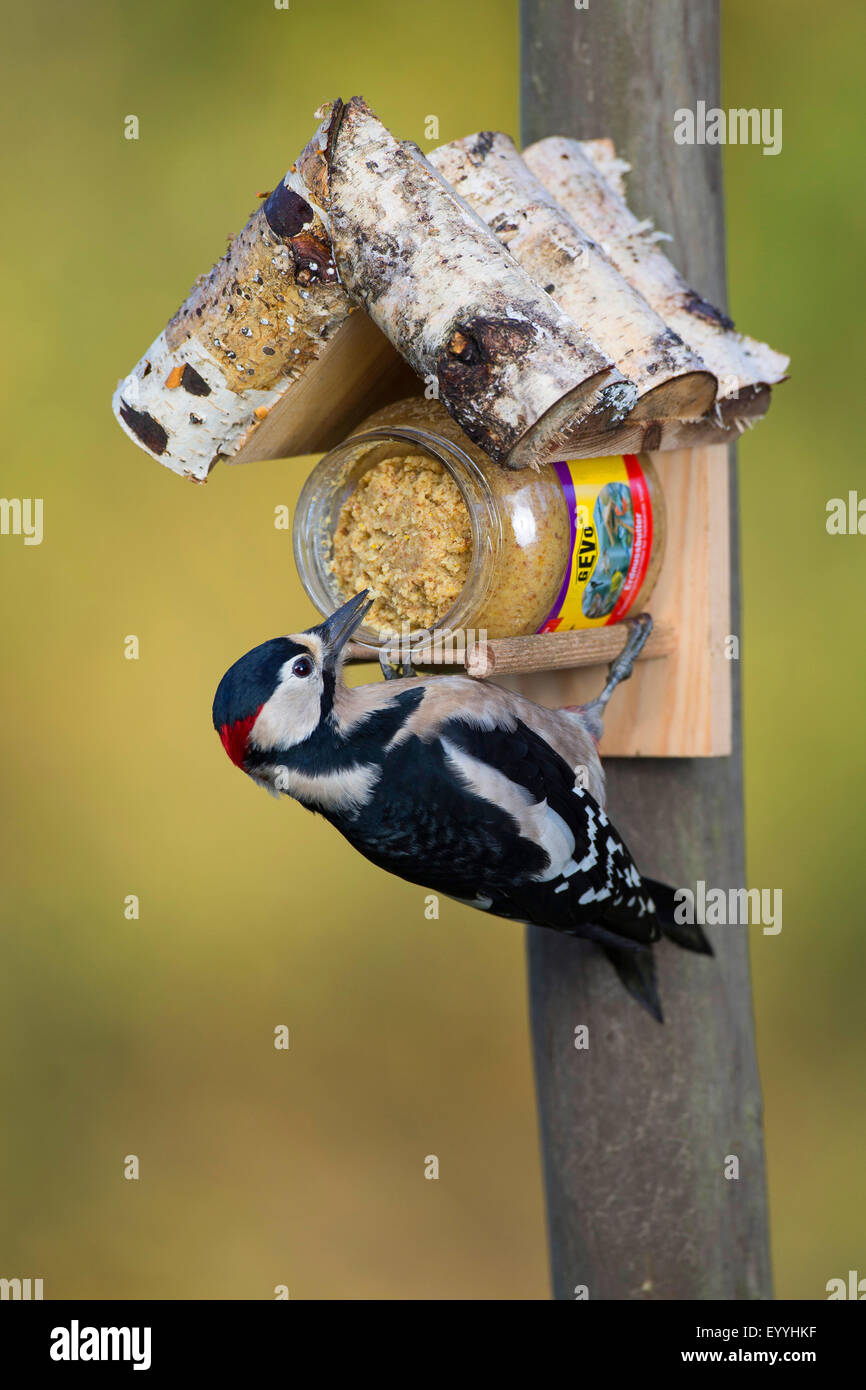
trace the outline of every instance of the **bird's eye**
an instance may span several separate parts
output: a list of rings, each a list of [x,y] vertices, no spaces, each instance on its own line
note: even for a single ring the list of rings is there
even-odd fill
[[[303,678],[309,676],[313,670],[313,663],[310,658],[301,656],[292,663],[291,669],[291,673],[295,676]]]

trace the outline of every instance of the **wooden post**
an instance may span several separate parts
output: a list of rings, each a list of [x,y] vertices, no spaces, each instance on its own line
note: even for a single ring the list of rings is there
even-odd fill
[[[555,1297],[573,1299],[584,1285],[591,1299],[750,1299],[771,1297],[760,1093],[754,1046],[746,926],[710,929],[717,955],[711,966],[671,947],[656,949],[666,1023],[660,1027],[628,1000],[598,949],[537,928],[528,928],[530,997]],[[717,305],[725,302],[723,201],[719,147],[684,148],[673,143],[674,111],[719,103],[719,11],[715,1],[592,0],[585,9],[563,0],[522,0],[522,116],[524,145],[557,133],[585,140],[608,135],[631,166],[629,205],[673,234],[669,255],[691,285]],[[726,758],[608,761],[609,810],[644,871],[678,885],[738,886],[745,883],[738,665],[731,662],[735,716],[734,753]],[[736,497],[731,484],[732,633],[739,633]],[[588,1025],[588,1050],[575,1049],[575,1028]]]

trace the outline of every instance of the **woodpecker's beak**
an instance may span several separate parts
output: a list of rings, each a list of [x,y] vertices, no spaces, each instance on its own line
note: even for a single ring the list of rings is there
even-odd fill
[[[369,591],[365,589],[333,613],[320,624],[309,631],[318,635],[322,641],[327,656],[332,658],[337,656],[361,623],[375,601],[366,597]]]

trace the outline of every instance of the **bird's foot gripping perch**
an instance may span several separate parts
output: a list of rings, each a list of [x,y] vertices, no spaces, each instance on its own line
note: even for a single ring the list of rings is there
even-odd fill
[[[385,680],[389,680],[416,676],[416,672],[409,653],[402,651],[399,644],[395,648],[385,644],[379,648],[379,664]]]
[[[632,676],[636,661],[652,631],[653,621],[650,613],[641,613],[624,621],[630,630],[623,649],[610,665],[607,682],[597,698],[584,706],[565,706],[564,708],[580,712],[596,743],[600,741],[603,731],[603,718],[607,703],[617,686]]]

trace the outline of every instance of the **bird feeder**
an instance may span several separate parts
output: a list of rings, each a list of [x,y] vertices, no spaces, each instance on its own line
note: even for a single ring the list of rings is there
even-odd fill
[[[499,467],[518,470],[566,459],[650,453],[663,488],[667,515],[667,556],[650,604],[655,626],[634,676],[609,712],[604,748],[612,756],[694,756],[727,754],[731,743],[728,445],[767,412],[772,387],[786,376],[787,358],[736,332],[730,320],[687,286],[659,247],[660,233],[631,214],[623,194],[624,165],[608,140],[543,139],[520,154],[506,135],[488,132],[444,145],[425,158],[415,145],[395,139],[361,98],[328,104],[311,141],[211,271],[199,279],[185,302],[114,395],[114,413],[129,436],[154,458],[181,476],[203,483],[214,466],[331,450],[377,408],[422,391],[439,400],[472,443]],[[513,685],[544,705],[582,704],[598,689],[598,670],[622,650],[626,630],[614,626],[506,637],[464,649],[458,659],[470,675]]]

